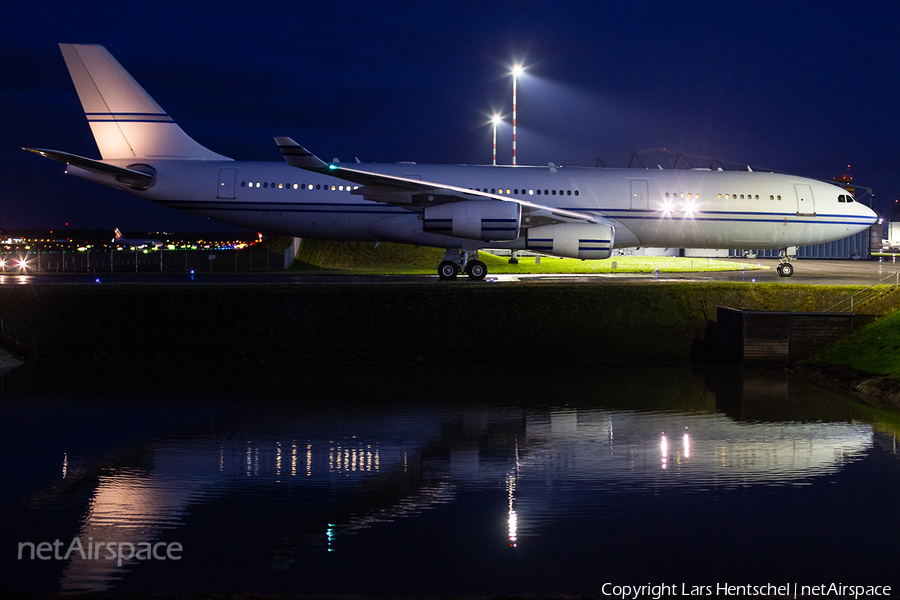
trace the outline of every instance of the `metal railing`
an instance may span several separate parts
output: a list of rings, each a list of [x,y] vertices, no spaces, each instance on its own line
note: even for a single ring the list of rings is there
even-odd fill
[[[878,286],[883,285],[885,281],[891,278],[895,279],[894,289],[900,288],[900,271],[888,275],[877,282],[862,290],[844,299],[832,306],[827,308],[824,312],[831,312],[839,306],[849,301],[849,305],[835,312],[853,312],[854,307],[873,298],[881,293],[883,289],[872,289]],[[868,295],[858,299],[859,296],[868,292]]]

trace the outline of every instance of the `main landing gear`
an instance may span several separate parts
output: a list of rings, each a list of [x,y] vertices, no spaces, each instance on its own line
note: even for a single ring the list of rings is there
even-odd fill
[[[779,264],[776,268],[778,275],[782,277],[791,277],[794,272],[794,268],[791,262],[792,256],[788,252],[789,249],[785,248],[780,251]]]
[[[446,280],[455,278],[463,269],[470,279],[477,281],[483,280],[487,273],[487,268],[484,262],[477,259],[477,250],[472,252],[448,249],[445,254],[445,259],[439,264],[438,273],[440,279]]]

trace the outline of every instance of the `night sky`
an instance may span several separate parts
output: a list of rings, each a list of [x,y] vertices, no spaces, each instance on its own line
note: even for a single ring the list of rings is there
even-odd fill
[[[900,101],[898,11],[892,2],[499,2],[338,2],[262,1],[235,3],[190,0],[106,3],[46,1],[15,2],[0,18],[0,97],[4,111],[0,136],[0,230],[22,227],[76,227],[155,231],[234,231],[227,227],[63,174],[64,166],[19,150],[23,146],[55,149],[100,158],[57,43],[102,43],[189,135],[216,152],[241,160],[282,160],[272,137],[287,134],[325,160],[483,164],[491,162],[491,113],[506,115],[498,135],[498,163],[511,162],[511,64],[521,61],[528,71],[518,81],[518,164],[555,164],[627,166],[630,152],[658,148],[718,159],[729,169],[742,164],[823,179],[839,175],[848,165],[856,183],[873,188],[876,210],[886,216],[900,192],[900,161],[897,154]],[[708,166],[708,160],[690,158],[692,166]],[[672,157],[654,155],[652,167]]]

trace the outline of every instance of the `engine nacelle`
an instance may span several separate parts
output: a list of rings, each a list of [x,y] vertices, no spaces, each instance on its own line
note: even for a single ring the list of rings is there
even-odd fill
[[[459,201],[425,207],[424,212],[423,230],[426,232],[476,240],[490,241],[513,240],[519,237],[521,217],[521,207],[516,202],[489,201]]]
[[[583,259],[605,259],[610,257],[614,246],[615,230],[612,225],[604,224],[590,224],[566,223],[528,228],[526,246],[530,250],[565,257]]]

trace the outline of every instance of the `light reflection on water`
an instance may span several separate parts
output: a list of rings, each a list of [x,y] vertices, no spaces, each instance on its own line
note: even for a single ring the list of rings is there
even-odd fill
[[[896,482],[896,452],[893,420],[780,373],[694,372],[684,369],[557,369],[542,378],[497,384],[488,379],[435,389],[440,372],[416,368],[407,373],[367,367],[318,367],[306,370],[248,367],[241,373],[198,366],[154,386],[140,386],[141,377],[160,382],[156,374],[129,372],[136,392],[126,396],[104,375],[93,379],[78,372],[78,386],[53,386],[42,372],[8,374],[3,382],[5,455],[14,455],[18,486],[4,497],[4,517],[17,537],[7,543],[79,538],[114,543],[182,542],[186,549],[180,563],[92,560],[15,562],[21,573],[8,589],[40,593],[51,591],[290,591],[314,593],[449,593],[596,592],[599,585],[629,572],[649,580],[674,572],[706,581],[715,576],[721,548],[710,548],[711,539],[777,536],[791,530],[804,550],[817,550],[798,536],[815,536],[822,523],[800,524],[811,508],[831,501],[832,486],[800,501],[794,489],[835,482],[844,495],[832,499],[852,510],[855,488],[839,481],[853,464],[870,464],[873,451],[893,458],[870,476]],[[646,552],[634,557],[624,540],[686,535],[696,541],[683,543],[695,558],[661,561]],[[597,536],[627,547],[602,557],[609,573],[595,576]],[[797,573],[807,577],[829,568],[829,561],[814,555]],[[735,576],[758,570],[757,557],[739,552]],[[462,564],[472,576],[447,582],[435,574]],[[531,572],[563,560],[578,576]],[[32,455],[21,453],[24,443],[44,449]],[[764,578],[791,571],[771,565]],[[480,557],[476,566],[464,562],[467,554]],[[339,576],[349,567],[359,578]],[[677,519],[691,517],[688,531]]]

